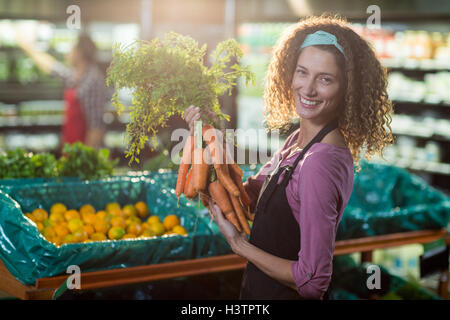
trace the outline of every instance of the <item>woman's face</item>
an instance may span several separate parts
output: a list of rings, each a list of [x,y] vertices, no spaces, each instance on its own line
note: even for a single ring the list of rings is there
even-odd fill
[[[81,59],[81,55],[79,51],[76,47],[73,47],[72,50],[67,53],[66,57],[67,61],[70,66],[75,67],[80,63]]]
[[[316,122],[326,122],[335,115],[344,95],[344,84],[343,75],[332,53],[320,49],[312,46],[303,49],[298,58],[296,68],[293,76],[292,85],[294,99],[297,113],[301,118],[314,120]]]

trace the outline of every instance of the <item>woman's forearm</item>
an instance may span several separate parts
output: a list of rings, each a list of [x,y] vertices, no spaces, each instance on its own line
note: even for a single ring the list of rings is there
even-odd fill
[[[292,265],[295,261],[293,261],[281,258],[268,253],[255,246],[247,241],[238,238],[234,243],[231,244],[234,252],[248,260],[270,277],[297,291],[297,287],[294,280],[291,269]]]
[[[38,68],[39,68],[46,73],[50,74],[53,69],[54,64],[57,60],[47,53],[38,51],[29,45],[22,44],[21,47],[28,56],[34,61]]]

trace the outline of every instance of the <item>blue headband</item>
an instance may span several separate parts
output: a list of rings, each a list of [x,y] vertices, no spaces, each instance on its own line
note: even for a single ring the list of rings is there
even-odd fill
[[[334,45],[344,56],[345,58],[345,54],[343,49],[339,44],[336,37],[332,34],[321,30],[319,30],[312,34],[308,34],[300,48],[301,49],[302,49],[309,46],[320,45]]]

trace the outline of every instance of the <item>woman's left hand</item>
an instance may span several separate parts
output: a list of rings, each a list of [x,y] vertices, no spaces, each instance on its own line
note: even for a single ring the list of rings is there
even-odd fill
[[[221,232],[225,237],[234,252],[237,253],[238,246],[242,241],[249,242],[245,233],[241,233],[227,220],[225,218],[222,212],[218,206],[210,199],[209,202],[209,209],[218,225]]]

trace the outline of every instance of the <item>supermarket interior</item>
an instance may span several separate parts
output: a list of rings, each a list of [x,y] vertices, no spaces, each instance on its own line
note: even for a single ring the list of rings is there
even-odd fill
[[[105,85],[108,98],[100,122],[105,129],[100,141],[90,149],[83,145],[63,150],[63,125],[67,109],[64,79],[42,70],[20,43],[32,43],[36,51],[46,53],[65,66],[70,52],[81,33],[89,35],[97,48],[95,62],[105,79],[116,49],[129,47],[137,40],[152,40],[172,31],[191,37],[206,48],[207,56],[222,40],[236,39],[243,53],[240,63],[249,67],[256,77],[253,86],[240,81],[231,93],[218,97],[223,112],[231,117],[224,127],[238,130],[259,129],[264,127],[263,104],[265,77],[275,44],[285,30],[306,16],[330,13],[346,18],[352,29],[370,43],[387,74],[387,91],[394,108],[391,125],[394,143],[386,148],[382,157],[377,156],[363,162],[361,174],[356,174],[352,197],[337,234],[330,300],[382,299],[387,300],[448,299],[449,286],[450,202],[450,2],[437,0],[398,1],[378,0],[347,1],[297,0],[0,0],[0,299],[238,299],[245,261],[233,254],[201,202],[175,198],[176,164],[171,160],[172,148],[179,142],[170,140],[173,129],[189,127],[181,117],[174,115],[158,131],[156,143],[150,138],[139,154],[140,161],[129,164],[125,140],[127,125],[134,116],[129,106],[119,113],[112,100],[114,89]],[[263,145],[280,146],[288,134],[275,137],[264,134],[254,139],[237,135],[235,144],[249,155]],[[67,265],[79,265],[82,271],[81,290],[67,290]],[[369,265],[381,267],[381,289],[368,287]],[[103,232],[97,218],[101,212],[112,216],[112,228]],[[253,174],[260,164],[249,156],[243,168],[245,178]],[[118,99],[126,106],[135,103],[131,90],[118,90]],[[153,232],[148,221],[140,223],[149,216],[160,220],[161,232]],[[67,228],[50,219],[60,211]],[[119,221],[115,210],[129,218]],[[125,235],[142,240],[125,241]],[[145,234],[146,222],[152,231]]]

